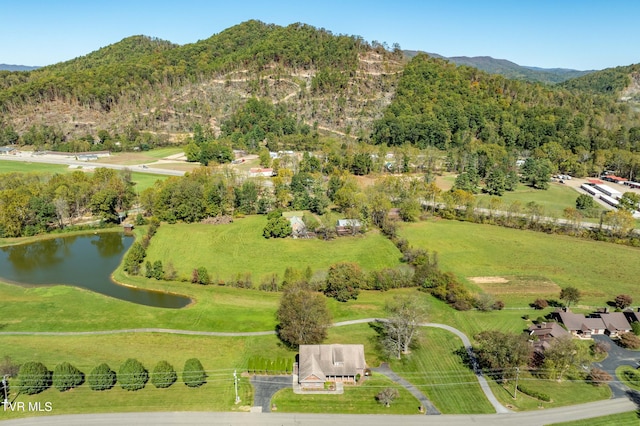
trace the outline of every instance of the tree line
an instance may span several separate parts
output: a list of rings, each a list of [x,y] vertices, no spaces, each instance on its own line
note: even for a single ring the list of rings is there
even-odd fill
[[[11,173],[2,175],[0,182],[0,237],[17,237],[37,234],[79,223],[85,215],[90,214],[106,222],[117,222],[120,214],[130,207],[136,198],[130,171],[118,172],[112,169],[98,168],[91,174],[81,171],[75,171],[71,173],[50,175],[44,174]]]

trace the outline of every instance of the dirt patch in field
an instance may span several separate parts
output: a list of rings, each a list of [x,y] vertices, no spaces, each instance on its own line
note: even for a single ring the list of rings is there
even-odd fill
[[[483,277],[469,277],[468,279],[472,282],[476,284],[480,284],[501,283],[506,283],[510,282],[506,278],[497,276],[485,276]]]
[[[522,294],[556,294],[560,292],[560,287],[551,280],[545,277],[533,276],[502,276],[500,277],[468,277],[469,280],[480,287],[485,292],[493,295]]]

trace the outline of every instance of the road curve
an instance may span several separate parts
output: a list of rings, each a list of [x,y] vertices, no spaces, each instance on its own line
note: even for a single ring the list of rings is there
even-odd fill
[[[508,414],[449,415],[431,416],[427,419],[421,415],[365,415],[274,413],[200,412],[158,412],[91,414],[34,417],[0,422],[1,426],[110,426],[114,424],[144,426],[194,425],[275,426],[323,426],[337,424],[376,426],[400,425],[405,426],[424,426],[425,424],[439,426],[467,426],[471,424],[479,426],[539,426],[571,420],[578,420],[636,410],[637,406],[628,399],[614,399],[573,406]]]
[[[27,336],[30,335],[53,336],[105,335],[127,333],[163,333],[170,334],[231,337],[259,336],[276,334],[276,331],[240,332],[224,332],[181,330],[174,329],[154,328],[137,328],[135,329],[109,330],[101,331],[67,332],[24,332],[16,331],[0,332],[0,336],[17,335]],[[419,326],[439,328],[446,330],[453,333],[461,339],[472,361],[475,374],[485,395],[498,414],[510,413],[511,411],[502,405],[497,399],[491,390],[488,383],[477,366],[470,341],[466,335],[459,330],[445,324],[431,323],[423,323]],[[366,318],[364,319],[352,320],[333,323],[334,327],[366,323],[378,321],[387,321],[383,318]]]

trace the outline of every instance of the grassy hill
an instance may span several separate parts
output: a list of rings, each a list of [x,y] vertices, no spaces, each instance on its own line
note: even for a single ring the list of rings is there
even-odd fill
[[[329,241],[314,239],[265,239],[262,235],[262,231],[267,222],[266,216],[248,216],[228,225],[178,224],[160,227],[147,251],[147,258],[152,262],[159,258],[166,264],[170,259],[179,275],[189,278],[192,270],[201,266],[206,267],[213,280],[230,281],[249,272],[256,288],[261,280],[271,274],[278,274],[281,279],[285,269],[291,267],[302,271],[308,266],[315,272],[326,269],[332,264],[341,261],[358,263],[364,270],[372,270],[399,265],[400,253],[390,241],[375,231],[371,231],[361,236],[339,238]]]

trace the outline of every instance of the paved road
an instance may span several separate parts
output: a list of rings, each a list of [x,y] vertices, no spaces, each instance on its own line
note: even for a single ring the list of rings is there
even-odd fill
[[[278,413],[261,414],[255,413],[198,412],[134,413],[75,415],[47,416],[5,421],[0,421],[1,426],[110,426],[115,424],[122,425],[149,426],[189,425],[280,426],[312,426],[343,425],[386,426],[390,425],[417,426],[431,425],[440,426],[467,426],[471,424],[479,426],[540,426],[558,422],[583,419],[611,414],[633,411],[638,407],[628,399],[615,399],[574,406],[549,409],[519,413],[480,415],[446,415],[425,417],[420,415],[407,416],[393,415],[345,415]]]
[[[640,360],[640,353],[623,348],[614,343],[609,336],[603,335],[594,335],[593,339],[607,343],[610,347],[607,358],[606,358],[601,362],[591,364],[609,373],[613,379],[609,384],[613,394],[613,398],[621,398],[626,397],[629,390],[630,389],[619,380],[615,373],[616,368],[623,365],[628,365],[633,367],[637,367]]]
[[[291,388],[293,378],[290,374],[286,376],[251,376],[251,382],[254,388],[254,396],[253,407],[262,406],[262,412],[271,412],[271,399],[276,392],[282,389]]]

